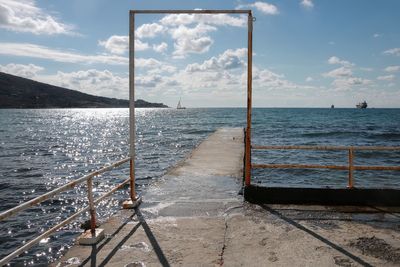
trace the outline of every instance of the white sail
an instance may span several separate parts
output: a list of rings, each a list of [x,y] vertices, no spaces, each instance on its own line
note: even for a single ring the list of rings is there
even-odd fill
[[[177,109],[187,109],[181,105],[181,99],[180,99],[177,105]]]

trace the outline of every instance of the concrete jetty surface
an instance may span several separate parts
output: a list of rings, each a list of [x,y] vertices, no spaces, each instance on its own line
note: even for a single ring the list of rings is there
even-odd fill
[[[398,208],[387,209],[374,207],[339,207],[279,205],[257,205],[244,202],[242,196],[238,195],[241,186],[243,158],[243,130],[238,128],[224,128],[216,131],[197,147],[188,158],[166,174],[161,180],[151,185],[143,195],[143,202],[137,210],[122,210],[100,227],[106,231],[106,238],[95,246],[73,246],[54,266],[223,266],[392,266],[400,266],[400,214]]]

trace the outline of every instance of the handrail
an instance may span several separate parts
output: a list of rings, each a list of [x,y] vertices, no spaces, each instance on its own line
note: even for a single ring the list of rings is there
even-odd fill
[[[0,267],[10,262],[14,258],[21,254],[41,241],[40,240],[47,237],[62,227],[67,224],[86,211],[90,211],[91,221],[91,233],[94,234],[96,222],[95,221],[95,205],[121,188],[132,181],[130,177],[95,200],[93,200],[92,187],[93,177],[110,170],[123,164],[130,161],[130,157],[124,159],[86,175],[76,180],[70,182],[58,188],[33,199],[8,210],[0,214],[0,221],[6,218],[13,216],[17,213],[30,207],[38,204],[68,189],[71,189],[82,182],[87,181],[88,189],[89,206],[86,207],[76,212],[65,220],[54,226],[8,255],[0,260]]]
[[[93,172],[78,179],[70,182],[49,192],[37,197],[17,206],[6,211],[0,214],[0,221],[13,215],[20,211],[21,211],[38,204],[56,195],[57,194],[72,188],[81,183],[93,177],[110,170],[123,164],[130,160],[129,157],[122,160],[101,169]]]
[[[284,145],[268,146],[252,145],[251,148],[255,150],[291,150],[295,149],[302,150],[348,150],[348,166],[340,165],[328,165],[306,164],[251,164],[251,168],[275,168],[298,169],[329,169],[344,170],[348,170],[348,188],[354,188],[353,174],[354,170],[387,170],[400,171],[400,166],[358,166],[354,165],[354,151],[358,150],[365,151],[369,150],[372,151],[383,151],[387,150],[394,151],[400,151],[400,147],[394,146],[308,146],[304,145],[292,146]]]
[[[252,149],[260,150],[275,149],[277,150],[282,149],[289,149],[310,150],[347,150],[351,149],[356,150],[368,150],[375,151],[379,150],[382,151],[387,150],[391,150],[400,151],[400,147],[394,146],[312,146],[300,145],[296,146],[282,145],[271,146],[251,145]]]
[[[326,169],[347,170],[350,168],[348,166],[340,165],[325,165],[303,164],[252,164],[252,168],[294,168],[315,169],[319,169],[317,168]],[[353,170],[400,170],[400,166],[353,166]]]

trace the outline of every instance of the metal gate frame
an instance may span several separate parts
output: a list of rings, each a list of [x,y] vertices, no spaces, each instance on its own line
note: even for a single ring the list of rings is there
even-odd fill
[[[130,196],[133,201],[137,198],[135,190],[135,136],[136,132],[135,125],[135,86],[134,82],[135,78],[135,64],[134,60],[135,52],[134,50],[135,46],[135,15],[138,14],[248,14],[248,49],[247,58],[248,62],[247,67],[247,122],[245,138],[245,185],[249,187],[251,179],[251,129],[252,107],[252,47],[253,21],[252,10],[130,10],[129,21],[129,114],[130,128],[129,132],[130,146]]]

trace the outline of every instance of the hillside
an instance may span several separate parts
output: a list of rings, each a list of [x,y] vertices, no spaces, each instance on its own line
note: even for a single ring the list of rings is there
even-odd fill
[[[0,72],[0,108],[100,108],[123,107],[129,107],[129,101],[120,99],[96,96],[69,89],[51,85],[24,78]],[[144,107],[168,107],[161,103],[150,103],[140,99],[135,101],[135,106],[139,108]]]

